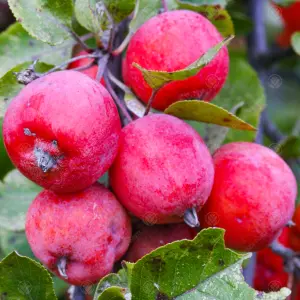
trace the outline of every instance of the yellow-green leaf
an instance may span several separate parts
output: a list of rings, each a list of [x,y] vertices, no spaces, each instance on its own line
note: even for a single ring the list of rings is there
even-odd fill
[[[188,120],[192,120],[207,123],[219,125],[236,129],[243,130],[256,131],[255,127],[252,126],[228,111],[220,107],[208,102],[196,100],[187,100],[183,101],[179,101],[174,103],[165,110],[165,113],[175,116],[182,119]]]
[[[173,72],[159,71],[152,70],[148,70],[135,63],[132,64],[141,71],[145,80],[149,85],[152,89],[158,89],[170,82],[179,80],[183,80],[195,75],[203,68],[210,63],[220,50],[232,40],[234,36],[230,36],[210,49],[197,60],[187,67],[187,68]]]

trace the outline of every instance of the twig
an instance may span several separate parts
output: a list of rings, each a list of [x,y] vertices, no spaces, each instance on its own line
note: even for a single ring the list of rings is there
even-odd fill
[[[264,132],[272,141],[273,142],[277,143],[283,140],[285,137],[279,130],[273,122],[268,118],[267,113],[266,111],[263,111],[261,120]]]
[[[95,53],[96,54],[90,54],[77,56],[69,60],[68,60],[57,66],[56,66],[45,73],[40,74],[40,76],[44,76],[49,74],[57,70],[59,70],[63,68],[65,66],[73,62],[81,59],[90,58],[95,58],[95,59],[99,57],[99,54]]]
[[[132,118],[129,113],[126,107],[124,102],[120,99],[112,87],[110,81],[108,77],[107,71],[105,72],[104,73],[104,78],[106,85],[106,87],[109,93],[110,93],[116,104],[124,116],[127,120],[128,121],[127,123],[132,121]]]
[[[86,299],[86,295],[85,288],[84,286],[71,286],[68,291],[70,299],[73,300],[84,300]]]
[[[152,106],[153,101],[157,94],[160,89],[153,89],[152,92],[151,97],[150,97],[148,102],[147,105],[144,115],[145,117],[148,114]]]
[[[109,58],[109,54],[104,55],[103,57],[99,58],[97,63],[98,65],[98,69],[96,77],[96,81],[99,82],[103,76],[105,70],[106,70]]]
[[[123,41],[119,46],[119,47],[112,51],[112,55],[114,56],[118,56],[119,55],[124,51],[128,44],[130,40],[133,35],[132,31],[131,33],[130,31]]]
[[[73,71],[83,71],[90,68],[91,67],[95,65],[95,62],[94,61],[86,65],[75,68],[72,68]]]
[[[130,88],[127,87],[124,83],[119,80],[108,70],[108,77],[112,83],[113,82],[116,85],[126,93],[132,93],[130,89]]]
[[[71,34],[73,38],[81,47],[83,49],[87,51],[91,50],[90,49],[85,43],[82,39],[82,38],[77,35],[73,30],[67,27],[66,26],[67,31]]]
[[[162,5],[164,12],[167,12],[168,11],[168,7],[167,2],[166,0],[162,0]]]

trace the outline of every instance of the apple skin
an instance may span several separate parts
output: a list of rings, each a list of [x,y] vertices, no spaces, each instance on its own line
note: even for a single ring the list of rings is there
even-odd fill
[[[88,187],[101,177],[108,169],[117,155],[121,125],[117,109],[114,102],[104,87],[84,74],[74,71],[60,71],[45,76],[35,80],[23,88],[19,95],[14,98],[7,111],[4,120],[3,129],[4,143],[10,158],[16,167],[27,177],[44,188],[60,193],[76,192]]]
[[[58,195],[51,191],[44,190],[38,195],[29,208],[26,219],[26,236],[34,254],[48,269],[67,282],[74,285],[89,285],[97,282],[111,271],[115,262],[121,258],[127,250],[131,239],[131,223],[129,217],[124,209],[111,192],[100,184],[96,183],[84,191],[72,194],[68,194]],[[57,261],[63,257],[67,259],[66,273],[68,278],[63,278],[59,273],[57,267]]]
[[[72,70],[73,69],[83,67],[88,65],[93,62],[93,59],[91,58],[84,58],[75,61],[69,64],[68,69]],[[91,78],[94,79],[96,79],[97,74],[98,70],[98,66],[96,65],[94,65],[84,70],[80,70],[81,73],[85,74]],[[90,54],[87,51],[83,50],[82,50],[73,57],[76,57],[86,55]],[[101,84],[105,86],[105,82],[103,78],[100,81]]]
[[[189,125],[183,121],[172,116],[161,114],[153,114],[139,119],[131,123],[122,129],[120,140],[120,150],[110,170],[110,182],[114,192],[119,200],[132,214],[146,222],[153,224],[182,223],[185,210],[192,208],[200,210],[210,194],[213,182],[214,170],[211,155],[199,134]]]
[[[209,219],[210,214],[214,214],[218,222],[214,226],[220,227],[226,229],[225,238],[225,242],[227,247],[241,251],[258,251],[268,246],[278,235],[280,231],[292,217],[294,210],[297,191],[297,185],[295,177],[289,167],[275,152],[268,148],[254,143],[242,142],[235,142],[223,146],[218,149],[213,156],[215,171],[215,178],[213,188],[210,196],[206,204],[200,213],[200,222],[204,228],[211,226]]]
[[[141,100],[147,103],[151,95],[152,91],[151,87],[146,83],[140,70],[132,65],[134,62],[149,70],[155,70],[173,72],[187,67],[198,59],[211,48],[223,40],[223,38],[215,27],[208,19],[197,13],[185,10],[179,10],[162,13],[152,18],[142,25],[134,35],[130,41],[123,65],[123,77],[125,84],[127,84]],[[212,61],[195,75],[185,80],[170,83],[160,89],[153,102],[153,108],[163,110],[173,103],[179,100],[192,99],[197,99],[209,101],[213,99],[221,89],[227,78],[229,66],[229,58],[227,48],[224,46]]]
[[[160,247],[172,242],[180,240],[187,239],[191,240],[197,235],[197,231],[185,224],[172,224],[168,225],[145,226],[133,236],[133,242],[130,247],[126,255],[125,260],[131,262],[135,262],[140,259],[147,254],[151,252]]]

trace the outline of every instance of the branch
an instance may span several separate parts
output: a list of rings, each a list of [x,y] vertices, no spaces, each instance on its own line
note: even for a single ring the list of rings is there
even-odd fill
[[[123,115],[127,120],[128,121],[124,120],[123,118],[123,124],[125,122],[124,126],[125,125],[130,122],[132,121],[132,119],[126,107],[124,102],[120,99],[112,87],[110,81],[108,77],[107,70],[104,74],[104,78],[106,85],[106,87],[108,91],[111,95],[115,102],[117,106]]]
[[[266,111],[263,111],[261,120],[264,132],[271,140],[273,142],[277,143],[283,140],[285,137],[279,130],[276,126],[268,117]]]
[[[71,34],[73,38],[81,47],[83,49],[87,51],[90,51],[90,49],[81,38],[82,37],[80,37],[71,29],[66,26],[66,30]]]
[[[168,10],[167,0],[162,0],[162,5],[164,12],[167,12]]]
[[[68,291],[70,299],[73,300],[85,300],[86,294],[85,287],[81,286],[71,286]]]

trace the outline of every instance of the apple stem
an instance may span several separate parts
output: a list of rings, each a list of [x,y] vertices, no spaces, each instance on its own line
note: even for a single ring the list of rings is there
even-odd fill
[[[126,93],[131,93],[132,95],[132,93],[131,89],[122,82],[119,80],[108,70],[108,76],[109,80],[119,87],[122,90]]]
[[[90,49],[86,44],[81,38],[81,37],[76,34],[73,30],[66,26],[63,26],[65,29],[73,38],[81,47],[83,49],[88,52],[89,50],[90,52]]]
[[[167,12],[168,10],[167,1],[166,0],[162,0],[162,5],[164,12]]]
[[[60,275],[61,276],[66,279],[68,279],[68,277],[66,273],[67,259],[64,255],[63,257],[59,258],[59,260],[57,262],[57,268]]]
[[[187,209],[184,213],[184,222],[189,226],[193,228],[198,227],[200,227],[200,223],[198,219],[197,212],[195,208],[190,208],[192,209]]]
[[[152,104],[159,90],[160,89],[153,89],[152,92],[151,96],[148,101],[146,109],[144,115],[145,117],[148,114],[152,106]]]
[[[103,76],[104,72],[106,69],[108,62],[109,58],[109,54],[107,54],[102,57],[98,59],[97,66],[98,64],[98,69],[96,77],[96,81],[99,82]]]
[[[130,40],[133,35],[133,32],[129,32],[128,34],[120,45],[114,50],[113,50],[111,54],[114,56],[117,56],[121,54],[125,49],[129,43]]]

